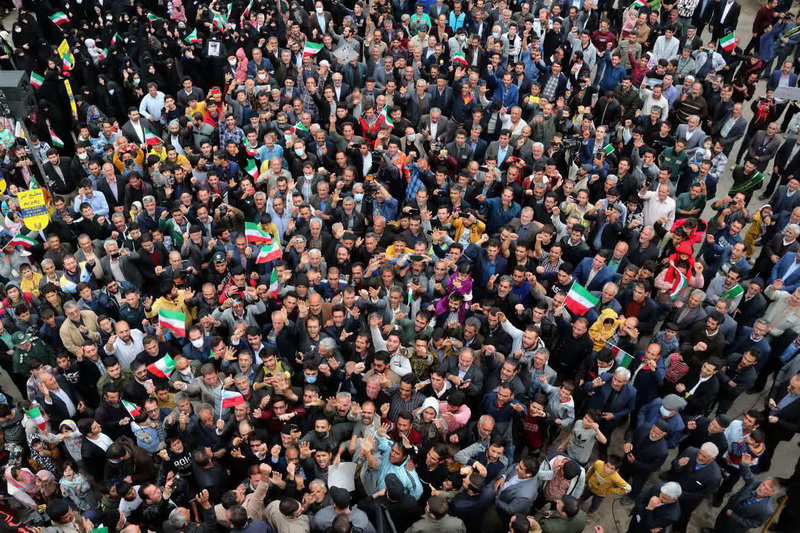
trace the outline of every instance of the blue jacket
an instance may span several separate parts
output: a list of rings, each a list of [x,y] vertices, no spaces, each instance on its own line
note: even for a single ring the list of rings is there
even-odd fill
[[[662,418],[668,422],[669,426],[666,437],[669,448],[675,448],[684,436],[686,427],[682,418],[678,413],[666,419],[661,415],[660,410],[663,404],[663,398],[656,398],[641,408],[637,417],[636,428],[645,427],[649,429],[658,420]]]
[[[614,421],[619,422],[632,412],[635,406],[636,388],[628,382],[612,403],[610,407],[610,411],[614,417]],[[600,376],[603,380],[604,384],[598,388],[594,389],[595,393],[589,400],[589,409],[597,409],[602,411],[608,399],[612,392],[612,381],[613,373],[604,373]],[[592,390],[591,385],[591,380],[584,384],[585,390]]]
[[[723,251],[718,261],[712,265],[711,272],[718,273],[721,267],[729,262],[731,257],[732,247],[726,247]],[[745,279],[750,271],[752,267],[745,257],[742,257],[735,265],[742,273],[740,278]]]
[[[492,274],[502,274],[506,272],[507,268],[507,260],[499,253],[494,263],[490,263],[486,250],[471,243],[464,251],[465,256],[472,260],[475,267],[475,280],[479,286],[486,287]]]
[[[780,69],[776,69],[770,76],[768,80],[767,86],[767,90],[775,90],[778,86],[782,74]],[[796,87],[797,85],[798,76],[793,72],[789,76],[789,82],[788,86]]]
[[[795,269],[787,278],[785,275],[789,268],[796,260],[798,256],[798,252],[786,252],[781,258],[773,267],[770,275],[769,284],[773,283],[778,279],[782,279],[784,286],[781,290],[792,293],[796,288],[800,287],[800,268]]]
[[[617,67],[613,67],[611,59],[611,52],[607,50],[605,54],[605,59],[606,65],[602,79],[599,85],[601,94],[606,91],[613,91],[621,84],[622,80],[627,73],[624,67],[619,63]]]
[[[486,198],[483,203],[488,221],[487,226],[487,234],[492,235],[496,233],[513,219],[519,217],[521,210],[519,203],[513,202],[506,212],[502,207],[502,201],[500,197]],[[509,156],[511,153],[511,148],[509,148]]]
[[[502,106],[509,109],[514,106],[517,106],[519,101],[519,88],[513,83],[506,89],[501,81],[498,81],[493,96],[493,100],[500,102]]]
[[[592,268],[594,257],[587,257],[582,260],[574,271],[573,276],[580,284],[590,291],[601,291],[603,287],[606,283],[614,280],[615,275],[607,266],[603,266],[587,286],[587,280]]]

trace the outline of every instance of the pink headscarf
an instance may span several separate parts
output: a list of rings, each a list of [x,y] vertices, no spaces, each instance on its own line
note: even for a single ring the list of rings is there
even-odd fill
[[[38,488],[36,484],[36,477],[28,468],[20,468],[19,472],[22,479],[18,480],[14,478],[11,472],[14,467],[10,466],[5,469],[4,477],[8,483],[21,490],[33,497],[38,493]]]
[[[246,53],[243,48],[239,48],[236,52],[236,56],[238,60],[238,64],[236,68],[235,77],[235,81],[242,83],[246,80],[249,62],[247,58]]]

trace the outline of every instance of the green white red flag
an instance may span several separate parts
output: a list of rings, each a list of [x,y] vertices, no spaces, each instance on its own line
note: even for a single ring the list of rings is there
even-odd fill
[[[734,49],[736,45],[735,40],[735,32],[732,32],[719,39],[719,43],[722,48],[728,51],[730,51]]]
[[[670,269],[672,273],[673,278],[672,286],[669,294],[672,299],[676,298],[682,289],[688,285],[688,281],[686,277],[679,269],[674,266],[674,264],[670,263]]]
[[[222,391],[221,408],[227,408],[234,407],[241,404],[245,403],[245,399],[242,394],[232,391],[224,390]]]
[[[44,77],[34,72],[32,72],[30,76],[30,82],[33,87],[37,89],[41,87],[44,81]]]
[[[254,223],[246,222],[245,225],[245,232],[246,238],[248,243],[265,243],[271,241],[272,237],[260,227],[260,225]]]
[[[282,250],[278,242],[274,239],[271,241],[266,243],[261,249],[256,259],[256,264],[263,264],[282,258]]]
[[[247,173],[249,175],[255,180],[259,177],[259,171],[258,166],[252,159],[248,159],[247,163],[244,169]]]
[[[279,285],[278,276],[278,272],[276,268],[273,268],[271,275],[269,288],[268,289],[268,297],[274,298],[278,298],[278,289]]]
[[[303,53],[304,57],[310,56],[314,56],[322,50],[324,45],[307,41],[304,46]]]
[[[62,12],[57,12],[49,16],[49,18],[52,22],[58,26],[65,24],[70,22],[70,20],[66,14]]]
[[[168,377],[176,367],[176,363],[169,354],[168,354],[155,362],[147,366],[148,371],[158,377]]]
[[[26,249],[30,248],[37,244],[36,239],[28,236],[22,235],[16,235],[9,241],[6,247],[12,247],[21,246]]]
[[[185,337],[186,333],[186,314],[181,312],[167,309],[159,309],[158,317],[160,326],[173,332],[174,335],[178,337]]]
[[[570,311],[578,315],[583,316],[587,311],[595,306],[599,303],[599,299],[591,294],[588,290],[576,282],[573,282],[564,304]]]
[[[25,415],[27,415],[37,426],[41,430],[46,430],[46,421],[40,408],[40,407],[34,404],[30,410],[24,410]]]

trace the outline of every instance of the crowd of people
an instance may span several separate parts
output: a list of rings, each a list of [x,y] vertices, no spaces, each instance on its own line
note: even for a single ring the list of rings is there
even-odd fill
[[[800,429],[800,145],[798,90],[800,23],[788,0],[767,0],[745,25],[738,0],[531,1],[525,0],[360,0],[108,1],[16,0],[0,7],[16,16],[0,37],[0,69],[24,71],[33,93],[27,116],[4,117],[0,126],[0,288],[0,401],[1,529],[50,532],[421,533],[603,533],[603,512],[631,533],[687,532],[791,531],[800,513],[800,463],[788,479],[771,476],[776,453],[797,457],[792,441]],[[27,192],[41,189],[50,219],[37,227]]]

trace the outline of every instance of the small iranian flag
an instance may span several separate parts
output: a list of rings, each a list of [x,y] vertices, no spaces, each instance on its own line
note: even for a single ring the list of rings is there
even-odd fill
[[[271,275],[269,288],[268,289],[268,297],[277,298],[278,296],[278,288],[279,284],[278,277],[278,272],[276,268],[273,268]]]
[[[722,48],[728,51],[730,51],[734,49],[736,45],[735,40],[735,32],[732,32],[719,39],[719,43]]]
[[[452,59],[452,63],[456,65],[462,65],[466,66],[468,63],[463,52],[456,52],[455,54],[454,52]]]
[[[63,148],[64,146],[64,142],[58,137],[51,127],[49,131],[51,138],[51,140],[54,146],[58,148]]]
[[[221,408],[227,408],[234,407],[242,404],[246,402],[242,394],[232,391],[224,390],[222,391]]]
[[[564,305],[572,312],[578,315],[583,316],[587,311],[595,306],[599,303],[599,299],[591,294],[588,290],[576,282],[574,282],[571,287],[567,295]]]
[[[154,146],[163,143],[163,140],[159,137],[148,130],[145,130],[145,141],[148,146]]]
[[[672,286],[670,290],[670,298],[675,299],[680,292],[683,288],[687,286],[688,282],[686,277],[679,269],[674,266],[674,264],[670,263],[670,268],[673,274],[673,279]]]
[[[227,25],[227,21],[225,17],[222,13],[215,13],[213,19],[212,24],[219,29],[223,31]]]
[[[247,141],[248,140],[244,140],[243,143],[242,143],[246,153],[248,156],[253,157],[257,155],[258,154],[257,150],[257,146],[255,147],[251,147]]]
[[[163,20],[162,18],[152,13],[148,13],[147,15],[147,19],[152,22]]]
[[[608,156],[612,154],[615,150],[613,145],[612,144],[608,144],[601,150],[604,152],[605,156]]]
[[[644,7],[644,3],[643,2],[639,0],[635,0],[631,5],[630,8],[637,9]]]
[[[252,159],[248,159],[247,163],[244,170],[254,179],[257,179],[259,175],[259,170],[257,165]]]
[[[197,35],[197,29],[194,29],[190,34],[185,37],[185,41],[190,44],[195,44],[200,42],[200,40],[198,36]]]
[[[23,235],[16,235],[10,240],[6,246],[9,247],[21,246],[26,249],[30,248],[37,244],[36,239]]]
[[[737,285],[719,295],[718,298],[723,299],[733,300],[740,296],[740,295],[744,293],[744,289],[741,284],[737,284]]]
[[[304,57],[313,56],[320,52],[323,48],[323,44],[314,43],[307,40],[304,47],[303,52]]]
[[[141,412],[140,407],[133,403],[121,399],[121,402],[128,412],[132,418],[138,417]]]
[[[186,314],[177,311],[166,309],[159,309],[158,319],[159,317],[159,325],[173,332],[174,335],[180,337],[185,337]]]
[[[100,60],[104,60],[107,59],[108,54],[109,50],[108,48],[103,48],[105,49],[100,50],[99,55]]]
[[[307,132],[310,130],[301,123],[303,122],[298,122],[295,126],[292,127],[293,132],[296,130]]]
[[[253,3],[253,0],[250,0],[250,1],[243,12],[243,16],[246,17],[248,17],[251,11]]]
[[[46,426],[46,422],[41,410],[38,406],[32,404],[32,409],[28,410],[24,410],[25,415],[27,415],[37,426],[41,430],[45,430]]]
[[[383,108],[383,109],[380,114],[380,115],[383,119],[386,124],[392,127],[395,125],[393,121],[389,115],[389,109],[388,105]]]
[[[117,33],[115,33],[112,37],[110,41],[110,45],[112,46],[116,45],[119,40],[121,40],[121,36]]]
[[[260,225],[254,223],[246,222],[245,225],[245,232],[246,238],[248,243],[265,243],[271,241],[272,237],[260,227]]]
[[[62,12],[57,12],[49,17],[52,22],[58,26],[65,24],[70,22],[70,20],[66,14]]]
[[[612,344],[609,344],[611,348],[611,352],[615,359],[617,365],[628,369],[633,360],[633,356],[629,354],[617,346]]]
[[[44,81],[44,77],[36,73],[32,72],[30,78],[30,82],[33,87],[37,89],[41,87]]]
[[[164,357],[152,364],[148,365],[147,370],[158,377],[168,377],[176,367],[176,363],[168,353]]]
[[[262,264],[282,258],[282,251],[280,245],[274,239],[270,242],[267,242],[261,249],[256,259],[256,264]]]

